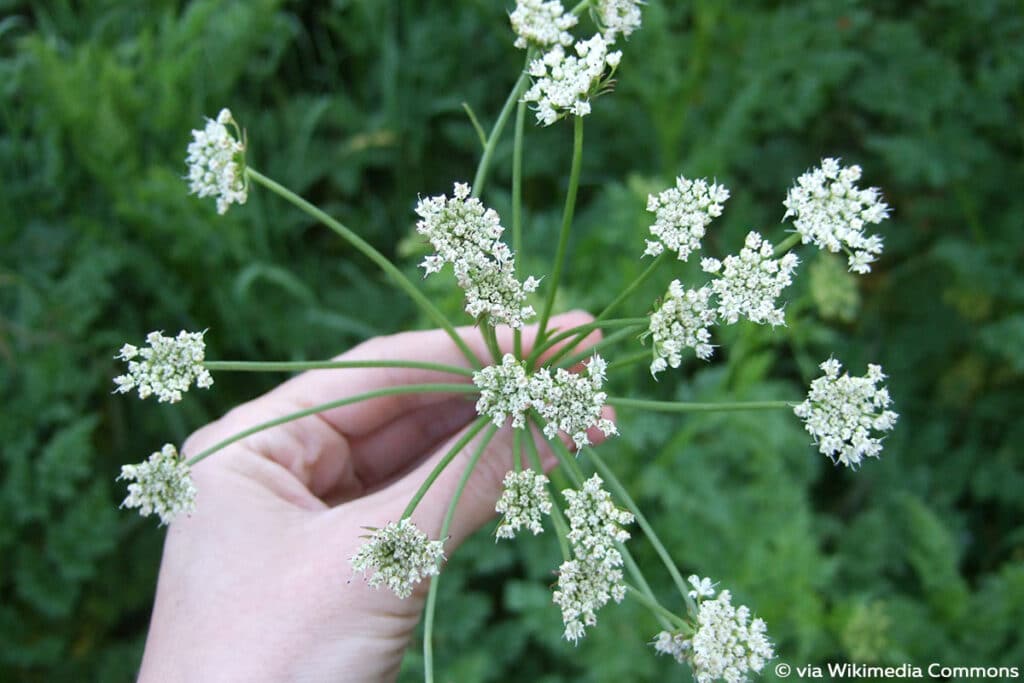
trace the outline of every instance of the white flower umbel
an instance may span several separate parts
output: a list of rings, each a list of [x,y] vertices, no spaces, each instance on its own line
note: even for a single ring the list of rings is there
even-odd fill
[[[518,0],[515,9],[510,15],[511,25],[517,36],[514,46],[523,50],[532,45],[543,48],[558,44],[566,46],[573,42],[573,37],[568,31],[577,24],[578,19],[573,13],[566,13],[560,0]]]
[[[883,201],[878,188],[859,189],[855,183],[862,177],[860,166],[841,167],[838,159],[825,158],[821,165],[800,176],[788,193],[784,203],[787,210],[783,220],[793,216],[793,223],[804,244],[813,243],[820,248],[835,252],[843,250],[848,254],[849,270],[862,274],[870,272],[872,263],[882,251],[882,239],[876,235],[864,235],[865,224],[877,224],[888,217],[890,208]]]
[[[163,336],[161,332],[155,331],[148,334],[146,340],[149,346],[140,348],[126,343],[115,358],[128,362],[128,373],[114,378],[115,393],[127,393],[137,389],[140,398],[145,399],[152,395],[157,396],[159,402],[178,402],[193,383],[200,388],[209,388],[213,383],[212,377],[203,365],[205,353],[204,332],[189,333],[183,330],[175,338]]]
[[[367,542],[363,544],[351,559],[353,569],[364,573],[373,572],[367,580],[370,586],[377,588],[385,586],[401,599],[411,596],[414,586],[427,576],[433,576],[439,573],[440,564],[444,559],[443,542],[429,540],[426,534],[415,526],[409,518],[387,524],[383,529],[375,529]]]
[[[566,639],[576,642],[584,635],[585,627],[596,625],[596,612],[611,599],[620,602],[625,594],[622,567],[623,559],[616,546],[616,542],[625,542],[631,535],[619,526],[634,522],[632,514],[615,506],[609,493],[602,488],[603,480],[596,474],[586,481],[580,492],[570,489],[562,492],[569,504],[566,515],[570,523],[568,538],[572,545],[574,559],[563,563],[558,572],[558,583],[553,595],[554,602],[561,608]]]
[[[887,408],[892,404],[887,388],[877,386],[885,377],[880,366],[871,364],[864,377],[851,377],[847,372],[840,376],[841,364],[834,358],[819,364],[825,375],[812,381],[807,399],[794,407],[794,413],[804,421],[806,430],[811,434],[821,453],[834,461],[855,469],[865,457],[878,457],[882,448],[881,439],[872,434],[892,430],[899,416]]]
[[[248,184],[245,174],[245,145],[244,138],[230,111],[226,108],[221,110],[215,120],[208,119],[204,130],[192,130],[193,139],[187,150],[188,179],[190,183],[190,192],[199,196],[216,198],[218,214],[225,214],[231,204],[245,204],[248,193]],[[228,125],[234,129],[234,137],[228,129]]]
[[[651,365],[651,374],[655,375],[669,367],[678,368],[682,360],[682,350],[692,348],[699,359],[708,360],[713,353],[709,328],[717,321],[717,312],[711,303],[712,290],[707,285],[696,290],[685,290],[678,279],[670,283],[664,299],[658,309],[651,314],[649,332],[653,339],[654,360]]]
[[[693,577],[689,579],[698,590],[689,594],[698,600],[696,619],[692,626],[692,636],[681,632],[661,631],[652,643],[657,653],[673,656],[678,663],[690,663],[694,680],[698,683],[708,683],[720,679],[733,683],[745,682],[751,672],[757,673],[775,656],[773,647],[766,635],[766,623],[760,618],[751,619],[750,609],[745,606],[733,607],[729,590],[723,590],[716,599],[710,580]]]
[[[466,291],[466,312],[474,318],[486,317],[489,324],[493,326],[504,324],[514,328],[520,328],[535,315],[534,307],[524,304],[528,293],[535,292],[541,281],[531,276],[521,283],[515,276],[515,266],[512,253],[502,242],[496,242],[490,259],[484,260],[479,265],[469,261],[454,263],[454,270],[457,282]]]
[[[529,387],[530,405],[537,410],[545,420],[544,435],[551,440],[556,437],[559,430],[569,434],[578,448],[590,443],[587,433],[588,428],[597,427],[608,437],[617,434],[616,425],[611,421],[600,416],[607,396],[605,392],[600,391],[605,378],[606,362],[596,354],[590,359],[585,373],[575,374],[559,367],[553,376],[548,368],[543,368],[531,377]]]
[[[416,209],[418,216],[417,231],[429,240],[435,252],[425,258],[421,265],[427,275],[440,271],[446,263],[452,264],[457,282],[466,294],[466,311],[475,318],[486,316],[491,325],[505,324],[517,329],[535,315],[534,308],[525,304],[527,294],[536,290],[540,281],[532,277],[521,283],[515,277],[514,255],[500,239],[504,231],[496,211],[485,208],[478,199],[470,197],[471,190],[468,184],[456,183],[452,199],[443,195],[419,200]]]
[[[631,535],[620,526],[633,523],[634,519],[632,513],[616,507],[609,492],[603,489],[603,480],[599,475],[595,474],[585,481],[581,490],[567,489],[561,492],[569,504],[565,514],[570,524],[568,539],[572,544],[576,556],[580,558],[594,558],[601,557],[611,552],[618,552],[615,548],[615,542],[625,542]]]
[[[151,454],[147,460],[137,464],[122,466],[118,480],[133,481],[128,487],[128,494],[120,507],[139,508],[140,515],[147,516],[155,512],[159,517],[162,525],[168,524],[180,513],[190,514],[195,508],[196,489],[190,477],[190,468],[172,444],[165,444],[161,450]]]
[[[792,282],[792,274],[799,262],[795,254],[787,253],[780,259],[773,259],[773,245],[752,230],[746,237],[745,246],[738,255],[727,256],[723,262],[713,258],[701,259],[702,270],[719,276],[712,280],[711,286],[717,299],[718,316],[731,325],[742,316],[758,324],[784,325],[784,311],[776,306],[776,301],[782,290]]]
[[[708,183],[706,179],[691,180],[678,176],[674,187],[648,197],[647,210],[656,214],[656,220],[649,230],[656,240],[647,240],[644,255],[658,256],[666,249],[676,252],[679,260],[686,261],[691,253],[699,249],[708,224],[722,213],[724,203],[730,196],[728,189],[717,183]]]
[[[486,260],[504,231],[498,212],[487,208],[476,198],[472,198],[470,185],[463,183],[455,183],[452,198],[443,195],[419,200],[415,210],[420,219],[417,223],[417,232],[427,238],[436,253],[425,258],[421,265],[427,275],[440,271],[445,263],[464,263],[471,262],[479,267],[478,261]]]
[[[525,425],[526,414],[530,406],[530,383],[525,368],[525,362],[518,360],[511,354],[504,354],[501,365],[486,367],[474,373],[473,382],[480,390],[480,396],[476,405],[478,415],[490,417],[496,426],[502,426],[508,417],[512,416],[512,427],[522,429]]]
[[[557,587],[553,593],[553,602],[560,608],[564,625],[564,639],[577,643],[585,634],[586,628],[597,624],[596,614],[611,598],[620,603],[625,595],[622,572],[618,565],[613,564],[611,556],[599,562],[592,562],[576,559],[563,562],[558,569]],[[621,557],[616,550],[615,555],[621,565]]]
[[[495,507],[496,512],[502,514],[503,518],[496,531],[497,538],[512,539],[520,529],[525,527],[535,535],[543,533],[542,515],[550,515],[552,508],[552,502],[547,488],[548,478],[543,474],[530,470],[525,470],[518,473],[511,471],[506,474],[503,484],[504,488],[502,494]]]
[[[626,38],[640,27],[642,18],[640,8],[643,2],[639,0],[599,0],[593,10],[596,21],[602,27],[605,40],[610,44],[615,42],[620,34]]]
[[[609,82],[621,59],[621,52],[608,50],[609,45],[600,34],[596,34],[590,40],[575,42],[574,49],[575,55],[567,54],[561,45],[556,45],[541,57],[530,64],[529,73],[534,82],[522,97],[524,102],[535,104],[537,121],[544,125],[551,125],[561,118],[569,115],[584,116],[591,112],[590,98],[600,92]]]
[[[723,590],[715,599],[705,600],[699,603],[696,630],[690,642],[688,651],[684,653],[692,668],[694,679],[697,683],[708,683],[720,679],[731,682],[746,681],[750,672],[760,672],[768,660],[774,658],[774,649],[766,635],[766,623],[760,618],[751,619],[750,609],[745,606],[733,607],[729,590]]]

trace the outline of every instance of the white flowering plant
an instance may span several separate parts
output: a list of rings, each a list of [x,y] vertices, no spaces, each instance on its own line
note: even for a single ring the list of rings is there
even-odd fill
[[[652,641],[653,649],[691,667],[696,681],[742,680],[761,671],[775,653],[764,621],[732,603],[732,593],[694,575],[684,580],[670,549],[666,548],[592,439],[614,440],[619,431],[607,408],[669,412],[790,410],[801,420],[821,453],[850,469],[881,453],[883,437],[897,422],[879,365],[870,365],[864,377],[840,376],[839,360],[825,360],[806,398],[712,404],[661,401],[609,394],[609,374],[647,362],[653,384],[661,373],[715,357],[715,326],[746,322],[778,328],[786,327],[785,291],[799,271],[800,258],[795,250],[805,245],[847,254],[850,272],[866,274],[882,252],[882,238],[864,231],[888,217],[889,209],[876,188],[859,189],[862,170],[829,157],[797,180],[781,203],[786,210],[777,236],[751,229],[736,253],[700,258],[701,286],[687,287],[677,275],[695,252],[707,253],[705,239],[733,192],[713,179],[678,176],[672,186],[649,196],[650,239],[637,244],[636,259],[648,259],[645,270],[588,323],[565,330],[550,325],[568,256],[583,155],[584,124],[598,97],[611,92],[620,67],[629,75],[617,45],[641,28],[643,3],[632,0],[585,0],[568,11],[558,0],[519,0],[510,15],[510,43],[527,51],[522,72],[489,133],[472,182],[454,178],[452,194],[418,198],[416,231],[432,250],[420,263],[426,278],[450,269],[465,298],[464,313],[479,327],[491,356],[484,361],[473,353],[450,321],[404,272],[350,228],[246,163],[246,134],[227,108],[194,133],[186,158],[191,193],[216,200],[218,214],[245,203],[252,188],[261,187],[317,219],[382,269],[465,355],[465,367],[393,359],[280,363],[205,359],[204,332],[149,333],[144,349],[126,343],[116,357],[128,364],[113,390],[175,403],[193,386],[211,388],[214,372],[404,367],[434,370],[452,376],[453,384],[399,386],[385,390],[390,394],[456,390],[474,397],[477,420],[410,500],[402,517],[372,531],[349,563],[374,586],[407,598],[419,582],[431,576],[426,611],[425,662],[431,662],[431,630],[451,513],[435,540],[414,525],[411,516],[432,482],[476,434],[484,434],[471,470],[498,427],[514,429],[513,459],[494,509],[501,516],[496,539],[511,539],[524,530],[540,535],[548,519],[563,552],[551,598],[562,614],[565,640],[579,642],[608,602],[634,598],[662,628]],[[518,266],[525,252],[522,173],[526,142],[526,112],[532,108],[539,126],[572,126],[572,154],[556,253],[546,272],[524,274]],[[131,481],[123,506],[158,515],[164,525],[202,505],[202,494],[192,483],[188,468],[247,435],[341,405],[337,400],[257,424],[186,459],[169,443],[143,463],[123,467],[121,478]],[[481,200],[496,149],[513,114],[512,216],[508,232],[499,214]],[[636,526],[653,547],[677,591],[671,603],[658,599],[627,546]],[[660,301],[647,301],[635,317],[614,317],[645,282],[663,276],[667,290]],[[541,463],[536,439],[546,440],[571,486],[556,492]],[[582,351],[579,344],[597,329],[616,332]],[[501,352],[497,329],[512,328],[512,352]],[[523,326],[536,323],[538,332],[530,351],[523,342]],[[621,357],[610,356],[622,341],[635,343],[636,350]],[[382,396],[379,391],[345,399],[345,404]],[[449,503],[454,511],[469,472]]]

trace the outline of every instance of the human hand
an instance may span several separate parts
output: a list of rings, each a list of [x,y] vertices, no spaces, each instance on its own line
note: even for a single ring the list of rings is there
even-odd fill
[[[421,612],[429,580],[421,582],[411,597],[402,601],[388,591],[371,589],[348,565],[370,528],[399,520],[408,501],[476,415],[472,398],[433,393],[386,396],[338,408],[256,433],[193,466],[192,477],[199,492],[195,513],[175,519],[168,530],[151,624],[139,681],[377,681],[394,679]],[[249,426],[312,406],[388,386],[457,381],[458,377],[428,370],[378,368],[312,371],[304,373],[195,432],[182,449],[186,458]],[[507,425],[498,432],[471,476],[457,506],[445,544],[446,556],[493,515],[504,475],[512,466],[511,431]],[[435,330],[375,338],[340,356],[346,360],[416,360],[465,366],[465,360],[445,333]],[[441,524],[475,440],[438,477],[412,515],[413,522],[433,539],[439,538]],[[591,321],[589,314],[575,312],[552,318],[551,325],[564,329]],[[463,327],[460,332],[480,359],[488,357],[479,330]],[[546,469],[554,465],[554,457],[541,438],[538,442]],[[529,327],[522,337],[528,353],[537,330]],[[511,334],[498,340],[503,352],[511,349]],[[585,349],[600,337],[596,331],[579,345]],[[591,440],[600,442],[602,433],[592,429]]]

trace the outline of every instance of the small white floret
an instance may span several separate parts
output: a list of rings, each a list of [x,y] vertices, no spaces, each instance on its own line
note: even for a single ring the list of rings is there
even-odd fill
[[[524,361],[517,360],[513,354],[505,354],[500,365],[486,367],[474,373],[473,382],[480,390],[480,396],[476,405],[478,415],[490,417],[495,426],[501,427],[510,416],[514,428],[525,428],[526,414],[531,404],[530,385]]]
[[[216,199],[218,214],[224,214],[231,204],[245,204],[248,194],[248,183],[245,174],[245,146],[244,137],[229,110],[224,108],[215,119],[208,119],[204,130],[192,130],[193,140],[188,147],[186,161],[191,192],[201,197],[212,197]],[[234,131],[234,136],[228,129],[229,125]]]
[[[881,193],[877,188],[859,189],[856,184],[862,173],[860,166],[841,167],[838,159],[826,158],[818,168],[812,169],[799,177],[783,203],[787,210],[783,219],[792,217],[794,225],[804,244],[812,243],[831,252],[845,251],[848,256],[849,270],[861,274],[870,272],[872,264],[882,252],[882,239],[876,235],[866,235],[864,229],[867,224],[878,224],[888,217],[890,209],[882,200]]]
[[[129,393],[135,389],[142,400],[155,394],[159,402],[177,403],[193,384],[201,388],[209,388],[213,383],[212,376],[204,366],[205,352],[204,332],[189,333],[183,330],[175,337],[164,337],[160,331],[149,332],[146,339],[148,346],[141,349],[126,343],[115,358],[128,362],[128,373],[114,378],[115,393]]]
[[[645,3],[640,0],[598,0],[593,8],[593,12],[597,22],[603,29],[603,36],[608,43],[614,43],[620,35],[627,37],[640,27],[642,19],[640,7]]]
[[[693,590],[688,592],[689,598],[696,599],[707,597],[713,597],[715,593],[714,585],[709,578],[702,578],[696,575],[692,575],[688,577],[689,583],[693,586]]]
[[[526,302],[527,295],[535,291],[540,281],[532,276],[521,282],[516,278],[513,252],[500,240],[504,230],[497,212],[487,208],[477,199],[471,197],[470,186],[456,182],[452,199],[443,195],[419,200],[416,209],[418,216],[417,231],[429,240],[434,250],[421,264],[427,275],[438,272],[448,263],[452,264],[457,283],[466,293],[466,312],[474,318],[484,318],[492,325],[505,324],[518,329],[536,314]]]
[[[812,381],[807,399],[794,407],[794,413],[804,421],[806,430],[811,434],[821,453],[829,457],[834,463],[856,468],[865,457],[878,457],[882,449],[881,439],[874,434],[890,431],[898,420],[898,414],[889,409],[891,399],[887,388],[877,386],[885,377],[880,366],[871,364],[864,377],[851,377],[847,372],[840,376],[841,364],[833,358],[819,364],[825,375]]]
[[[509,15],[513,30],[516,34],[515,47],[525,49],[531,45],[546,48],[557,44],[566,46],[572,44],[573,38],[569,30],[577,24],[578,19],[573,13],[566,13],[560,0],[517,0],[516,9]]]
[[[605,376],[606,363],[596,354],[591,358],[585,373],[572,373],[560,367],[552,374],[548,368],[543,368],[531,377],[529,386],[530,406],[538,411],[545,421],[544,434],[549,439],[555,438],[560,430],[569,434],[578,449],[590,443],[586,430],[595,426],[607,437],[618,433],[615,425],[611,420],[601,417],[607,394],[601,390]]]
[[[685,663],[691,646],[691,639],[680,633],[674,633],[667,631],[661,631],[655,637],[651,644],[658,654],[666,654],[672,656],[677,662],[681,664]]]
[[[438,575],[444,557],[443,542],[430,540],[424,532],[417,528],[410,519],[406,518],[397,522],[393,522],[380,529],[375,529],[367,542],[363,544],[351,559],[351,565],[356,570],[370,575],[367,581],[374,588],[387,587],[398,597],[403,599],[410,596],[415,586],[425,577]]]
[[[779,259],[773,259],[773,246],[756,232],[751,231],[746,238],[744,247],[738,255],[728,256],[721,262],[716,259],[702,259],[702,269],[717,276],[710,285],[716,295],[718,316],[727,323],[733,324],[743,317],[753,322],[775,326],[784,324],[784,311],[775,304],[783,289],[792,283],[792,275],[799,261],[795,254],[787,253]]]
[[[537,121],[541,124],[547,126],[566,116],[585,116],[591,112],[590,98],[599,93],[609,82],[621,58],[621,52],[609,51],[609,45],[600,34],[596,34],[590,40],[575,42],[574,49],[575,55],[567,52],[559,43],[530,64],[528,71],[533,78],[533,84],[524,94],[522,100],[535,105]]]
[[[729,197],[729,191],[722,185],[708,182],[704,179],[691,180],[679,175],[675,187],[667,189],[656,195],[648,195],[647,211],[657,214],[655,222],[649,229],[655,240],[648,240],[645,255],[656,256],[663,252],[666,248],[676,253],[679,260],[686,261],[691,253],[699,249],[707,227],[714,218],[721,215],[724,203]]]
[[[510,539],[522,528],[528,529],[535,535],[543,533],[542,515],[551,515],[552,503],[547,487],[549,479],[543,474],[528,469],[517,473],[512,471],[506,474],[503,484],[503,491],[494,510],[504,516],[496,531],[496,537]]]
[[[710,683],[719,679],[734,683],[749,680],[750,674],[760,672],[775,655],[773,646],[766,634],[766,623],[760,618],[751,618],[751,612],[747,606],[733,607],[730,591],[724,590],[715,597],[715,590],[698,590],[698,605],[696,618],[689,633],[663,631],[658,634],[652,644],[657,653],[671,655],[680,663],[689,663],[696,683]]]
[[[120,507],[138,508],[141,515],[146,516],[155,513],[159,516],[162,525],[168,524],[178,515],[182,513],[190,514],[195,508],[196,489],[192,482],[189,467],[172,444],[165,444],[161,450],[153,453],[147,460],[137,464],[122,466],[118,480],[132,481],[128,487],[128,494]]]
[[[710,328],[717,321],[718,313],[711,301],[712,290],[708,285],[696,290],[685,290],[679,280],[674,280],[670,284],[662,303],[651,315],[648,334],[652,335],[654,357],[650,369],[653,376],[669,367],[677,368],[681,365],[683,349],[691,348],[699,359],[707,360],[713,355]]]

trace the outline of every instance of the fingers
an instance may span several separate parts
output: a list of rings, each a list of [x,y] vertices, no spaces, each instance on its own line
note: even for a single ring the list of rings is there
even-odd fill
[[[502,492],[504,476],[513,466],[513,431],[508,424],[494,433],[474,468],[458,501],[445,543],[446,552],[451,552],[467,537],[495,516],[495,505]],[[463,430],[448,440],[429,458],[392,486],[359,500],[356,509],[347,507],[337,508],[328,513],[350,523],[352,514],[365,515],[371,518],[366,525],[381,526],[401,518],[405,508],[427,478],[467,430]],[[470,441],[438,476],[417,506],[412,516],[413,521],[432,538],[440,538],[443,520],[457,492],[464,473],[480,445],[491,431],[490,425]],[[544,472],[553,468],[557,462],[553,449],[539,430],[533,429],[523,435],[534,440]],[[595,446],[606,440],[600,430],[591,428],[587,435]],[[610,407],[605,407],[602,416],[612,420],[615,414]],[[572,450],[572,443],[568,436],[561,435],[562,442]],[[529,448],[524,439],[523,456],[525,460]]]
[[[241,445],[282,465],[318,497],[330,496],[343,501],[379,486],[431,453],[438,441],[466,424],[475,414],[468,396],[443,393],[420,393],[382,397],[330,410],[250,436]],[[310,371],[288,381],[264,395],[238,408],[196,433],[188,442],[187,455],[193,455],[219,440],[264,421],[333,401],[388,387],[439,382],[469,382],[468,376],[399,367]],[[440,329],[375,338],[338,357],[345,360],[413,360],[465,367],[469,364],[449,337]],[[591,315],[577,310],[551,319],[552,328],[566,329],[590,322]],[[477,357],[487,357],[486,345],[478,328],[462,327],[458,330]],[[501,327],[498,334],[500,349],[512,351],[513,330]],[[530,352],[537,334],[536,325],[523,330],[523,349]],[[601,335],[594,331],[582,343],[593,344]],[[551,348],[544,356],[552,355],[568,341]]]
[[[310,415],[254,434],[201,462],[192,469],[195,481],[225,471],[238,472],[274,491],[277,495],[303,507],[323,507],[319,500],[310,500],[310,493],[318,499],[341,482],[357,482],[357,476],[353,469],[349,444],[332,425],[327,424],[317,415]],[[215,422],[198,430],[188,438],[181,449],[186,458],[192,457],[222,440],[260,423],[270,421],[297,410],[298,406],[268,394],[234,409]],[[279,472],[266,469],[265,464],[279,466],[291,474],[291,478],[279,476]]]
[[[368,490],[382,485],[402,474],[436,449],[446,440],[476,417],[475,396],[458,396],[451,399],[408,411],[375,431],[349,441],[351,452],[356,454],[355,460],[359,461],[358,481],[340,482],[338,488],[330,493],[331,499],[340,502],[365,494]]]
[[[453,550],[469,535],[494,515],[494,506],[501,492],[504,475],[512,466],[513,434],[511,428],[507,425],[494,433],[473,470],[460,498],[448,532],[449,538],[445,544],[446,552]],[[337,517],[340,524],[351,523],[352,514],[370,517],[366,525],[379,526],[400,519],[406,506],[432,471],[464,434],[464,430],[449,439],[430,457],[401,479],[387,488],[356,501],[357,505],[336,508],[328,513]],[[493,431],[489,424],[467,444],[438,476],[417,506],[412,516],[414,523],[432,538],[439,538],[443,521],[466,467],[484,439]],[[556,464],[555,456],[541,434],[534,435],[545,471]]]
[[[412,384],[469,382],[469,377],[426,370],[398,368],[371,368],[367,369],[323,370],[307,372],[281,385],[270,393],[307,407],[383,388]],[[467,361],[449,337],[441,330],[403,333],[369,340],[339,357],[343,360],[409,360],[467,367]],[[323,412],[321,416],[347,437],[355,439],[369,434],[408,412],[448,401],[451,394],[422,393],[386,396]],[[478,358],[489,359],[486,345],[478,328],[463,327],[457,330]],[[553,318],[551,324],[560,329],[567,329],[592,321],[592,315],[576,310]],[[499,347],[504,352],[512,351],[514,331],[504,326],[498,330]],[[538,331],[535,324],[523,330],[523,349],[531,351]],[[580,345],[592,344],[601,335],[595,331]],[[545,356],[553,354],[564,344],[554,346]]]
[[[349,436],[353,454],[361,462],[366,481],[381,481],[395,472],[395,461],[402,458],[411,459],[424,455],[436,445],[440,437],[447,436],[468,423],[476,414],[474,407],[475,398],[461,396],[448,400],[433,395],[434,401],[406,410],[396,409],[393,419],[369,433]],[[590,321],[593,317],[581,312],[571,312],[551,319],[553,329],[569,329]],[[505,328],[499,333],[499,349],[511,352],[513,344],[512,330]],[[535,327],[525,331],[523,347],[527,353],[531,352],[537,331]],[[593,331],[577,346],[584,347],[597,343],[601,336],[600,331]],[[570,339],[553,346],[542,355],[542,359],[549,357],[567,345]]]

